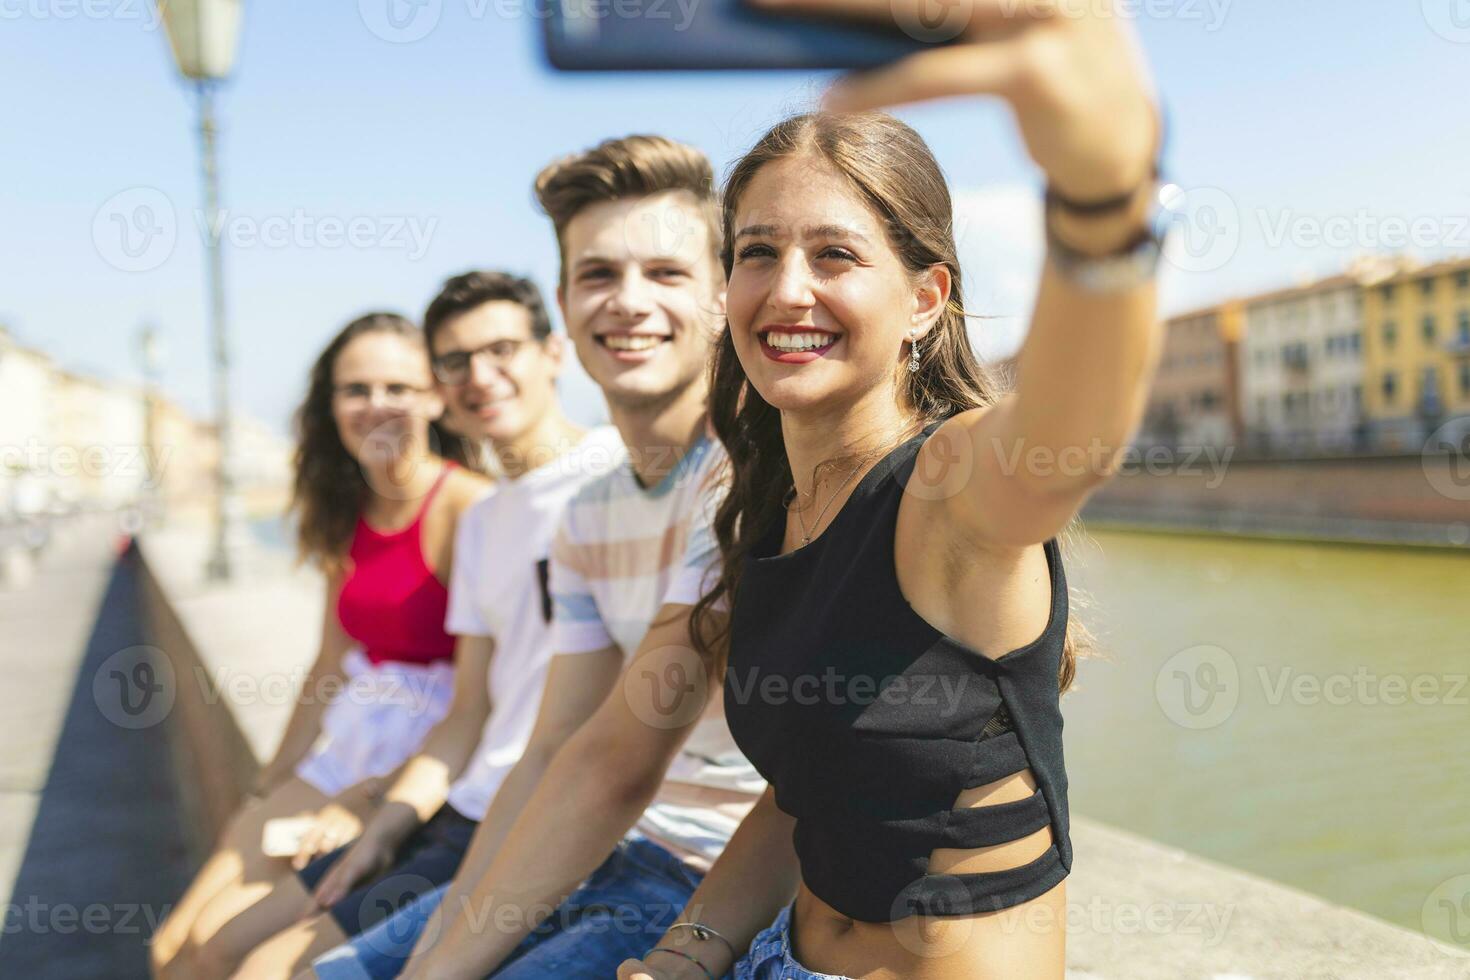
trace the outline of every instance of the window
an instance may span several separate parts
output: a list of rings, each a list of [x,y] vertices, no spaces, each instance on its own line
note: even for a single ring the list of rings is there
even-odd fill
[[[1384,373],[1382,379],[1382,392],[1385,403],[1392,403],[1395,396],[1397,383],[1395,373],[1391,371]]]
[[[1421,325],[1421,329],[1423,338],[1427,343],[1433,343],[1436,335],[1436,325],[1434,315],[1424,315]]]
[[[1456,284],[1458,289],[1463,290],[1470,289],[1470,270],[1461,270],[1456,275]]]
[[[1431,365],[1423,368],[1420,386],[1421,399],[1434,401],[1438,400],[1439,388],[1439,377],[1437,367]]]
[[[1470,311],[1465,310],[1461,310],[1458,315],[1457,322],[1457,338],[1459,344],[1466,345],[1470,345]]]
[[[1396,325],[1391,321],[1383,323],[1382,332],[1383,343],[1385,347],[1391,349],[1395,346],[1396,340]]]
[[[1390,302],[1394,299],[1395,289],[1394,285],[1390,283],[1382,286],[1380,290],[1382,300],[1386,302]]]
[[[1354,384],[1351,389],[1352,397],[1352,401],[1354,408],[1360,408],[1362,403],[1362,386],[1359,384]]]
[[[1434,294],[1435,282],[1434,278],[1426,278],[1420,281],[1420,288],[1422,296],[1431,296]]]
[[[1459,388],[1462,395],[1470,395],[1470,361],[1462,361],[1459,366]]]
[[[1354,354],[1360,353],[1361,349],[1362,339],[1361,331],[1356,331],[1350,335],[1351,339],[1351,349]]]

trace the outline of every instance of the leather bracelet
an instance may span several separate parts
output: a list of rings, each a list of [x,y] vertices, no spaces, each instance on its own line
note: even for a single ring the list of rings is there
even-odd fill
[[[677,929],[684,928],[689,929],[697,940],[703,941],[712,938],[717,939],[725,945],[731,954],[732,961],[736,961],[740,958],[731,942],[717,931],[711,927],[702,923],[689,921],[683,921],[672,924],[667,931],[672,932]]]
[[[1047,209],[1059,208],[1078,216],[1095,217],[1123,210],[1135,201],[1141,188],[1160,182],[1170,134],[1168,106],[1161,99],[1158,105],[1159,121],[1158,144],[1150,171],[1141,182],[1129,190],[1113,197],[1090,201],[1078,200],[1061,194],[1048,182],[1044,195],[1044,204]]]
[[[662,952],[671,954],[682,957],[691,962],[701,969],[710,980],[716,980],[714,974],[699,960],[691,955],[675,949],[667,947],[654,947],[644,954],[645,959],[654,952]]]
[[[1157,159],[1144,181],[1125,192],[1114,197],[1093,201],[1081,201],[1063,195],[1048,183],[1044,193],[1044,205],[1047,210],[1060,209],[1081,217],[1096,217],[1123,210],[1135,202],[1140,189],[1157,182],[1160,174]]]

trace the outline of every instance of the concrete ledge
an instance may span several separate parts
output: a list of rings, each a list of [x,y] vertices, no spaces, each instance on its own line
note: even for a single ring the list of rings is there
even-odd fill
[[[248,789],[262,763],[274,753],[319,640],[323,586],[319,574],[293,567],[286,555],[269,551],[251,553],[238,581],[224,586],[204,581],[207,537],[197,526],[187,525],[144,534],[139,543],[145,617],[151,644],[163,651],[173,671],[176,699],[169,721],[175,766],[193,833],[192,844],[201,857],[205,855]]]
[[[1309,978],[1433,980],[1470,977],[1470,951],[1447,950],[1419,934],[1322,899],[1074,814],[1071,825],[1076,860],[1068,884],[1068,980],[1264,980]],[[258,555],[240,582],[222,588],[202,582],[206,543],[202,531],[177,529],[149,534],[142,542],[150,632],[174,667],[178,694],[173,721],[181,783],[193,793],[199,839],[207,846],[237,803],[260,760],[274,751],[293,704],[281,691],[294,691],[315,653],[323,602],[321,576],[295,567],[281,554]],[[1045,928],[1018,914],[1014,928]]]
[[[1470,950],[1450,950],[1419,934],[1306,893],[1085,818],[1073,818],[1072,835],[1076,859],[1068,884],[1068,979],[1075,980],[1300,980],[1306,978],[1435,980],[1470,976]]]

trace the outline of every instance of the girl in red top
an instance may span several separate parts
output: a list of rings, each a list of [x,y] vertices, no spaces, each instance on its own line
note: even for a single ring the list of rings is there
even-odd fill
[[[455,527],[460,514],[491,487],[488,481],[464,466],[470,447],[435,421],[444,413],[422,334],[414,324],[395,314],[373,313],[353,321],[332,340],[311,370],[308,394],[297,414],[298,440],[293,508],[297,514],[299,555],[320,565],[327,578],[327,599],[320,648],[275,757],[264,766],[245,805],[152,942],[155,974],[200,977],[210,974],[206,948],[222,927],[255,903],[287,866],[261,853],[263,828],[272,818],[316,816],[304,850],[327,850],[354,837],[375,804],[382,780],[411,756],[451,703],[454,638],[444,631]]]

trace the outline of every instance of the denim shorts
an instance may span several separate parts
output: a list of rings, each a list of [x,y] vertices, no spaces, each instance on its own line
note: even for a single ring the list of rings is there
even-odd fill
[[[678,917],[704,875],[638,832],[632,832],[551,916],[531,931],[491,976],[498,980],[610,980],[623,960],[642,956]],[[427,920],[442,899],[443,889],[422,895],[386,921],[312,962],[320,980],[387,980],[401,972]]]
[[[849,980],[838,975],[812,972],[797,962],[792,954],[790,931],[791,905],[781,910],[774,921],[754,938],[747,954],[736,963],[733,969],[733,980]]]

